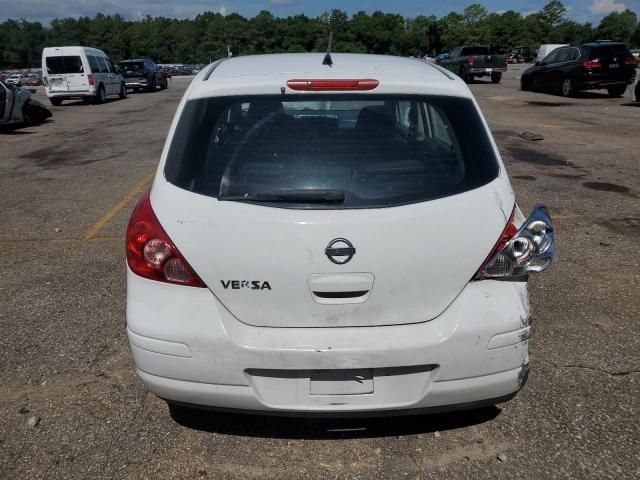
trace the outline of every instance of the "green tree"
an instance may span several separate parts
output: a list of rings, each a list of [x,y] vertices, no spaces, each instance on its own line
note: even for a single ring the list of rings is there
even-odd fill
[[[599,39],[607,39],[629,43],[634,35],[638,27],[638,20],[636,14],[628,9],[620,13],[614,12],[604,17],[598,27],[596,32]]]
[[[464,18],[460,13],[452,12],[447,15],[438,21],[438,24],[444,49],[449,50],[466,42],[467,36],[465,31]]]
[[[597,28],[565,19],[566,9],[560,1],[552,0],[541,11],[525,17],[514,11],[490,14],[478,2],[467,6],[462,13],[452,12],[442,18],[420,15],[412,19],[391,13],[375,12],[371,15],[359,11],[351,17],[342,9],[333,9],[315,18],[299,15],[282,18],[264,10],[251,19],[234,13],[224,16],[216,12],[206,11],[189,20],[149,16],[139,20],[127,20],[120,15],[97,14],[92,18],[86,17],[54,19],[47,28],[38,23],[11,19],[0,23],[0,66],[12,68],[39,66],[42,48],[46,46],[81,45],[97,47],[108,53],[115,61],[135,57],[150,57],[161,63],[203,63],[227,55],[227,47],[235,55],[280,52],[325,51],[329,32],[333,32],[333,50],[338,52],[362,52],[408,56],[440,51],[467,44],[488,44],[498,51],[507,51],[515,45],[526,45],[535,48],[541,43],[585,42],[598,37],[624,41],[640,46],[640,31],[635,13],[628,11],[607,15]]]
[[[489,32],[485,21],[488,14],[487,10],[479,4],[472,4],[464,9],[463,18],[463,27],[466,33],[466,41],[463,43],[473,44],[488,43]]]
[[[547,25],[550,30],[555,29],[561,25],[566,19],[565,17],[566,13],[566,8],[560,1],[556,0],[552,0],[544,6],[541,12],[543,22]]]
[[[492,14],[487,17],[485,21],[485,26],[489,36],[487,41],[495,50],[505,52],[509,51],[512,47],[521,45],[526,46],[532,46],[533,40],[529,36],[522,17],[519,13],[512,11],[508,11],[502,14]]]

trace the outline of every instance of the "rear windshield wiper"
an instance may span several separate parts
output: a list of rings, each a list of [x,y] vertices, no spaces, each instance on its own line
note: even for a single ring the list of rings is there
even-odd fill
[[[218,200],[227,201],[271,202],[298,203],[330,203],[339,204],[344,202],[345,198],[344,191],[333,189],[302,189],[300,190],[283,190],[257,193],[233,196],[221,196]]]

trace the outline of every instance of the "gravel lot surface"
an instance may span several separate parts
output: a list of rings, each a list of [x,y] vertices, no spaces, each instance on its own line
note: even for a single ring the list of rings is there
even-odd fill
[[[597,92],[570,99],[547,94],[520,92],[518,76],[524,66],[512,66],[500,85],[479,81],[471,86],[493,130],[521,207],[526,214],[537,200],[548,204],[556,223],[558,256],[551,270],[529,282],[534,317],[529,384],[514,400],[499,407],[445,415],[367,419],[312,419],[260,417],[206,412],[172,418],[165,403],[146,393],[135,373],[125,333],[125,267],[123,237],[129,213],[156,166],[175,107],[190,79],[176,78],[166,91],[137,94],[99,106],[72,102],[53,108],[52,123],[0,134],[0,187],[2,208],[0,293],[0,479],[160,478],[165,479],[272,478],[285,479],[316,478],[511,479],[515,478],[640,479],[640,172],[639,109],[626,98],[610,98]],[[544,135],[544,140],[532,142],[518,136],[526,130]]]

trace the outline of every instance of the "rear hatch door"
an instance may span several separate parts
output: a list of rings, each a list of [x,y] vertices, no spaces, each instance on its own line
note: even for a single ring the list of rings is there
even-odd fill
[[[175,132],[164,172],[168,182],[155,183],[151,196],[152,206],[165,230],[199,276],[232,314],[246,324],[273,327],[322,327],[406,324],[430,320],[442,313],[468,283],[495,245],[513,209],[513,193],[505,176],[500,174],[498,159],[476,108],[470,99],[440,96],[360,96],[291,95],[283,102],[280,96],[228,97],[197,100],[187,104]]]
[[[55,49],[48,54],[45,61],[47,70],[46,72],[49,90],[53,92],[65,92],[69,90],[67,80],[65,64],[62,49]]]
[[[215,295],[238,320],[251,325],[275,327],[333,327],[407,324],[428,321],[442,313],[467,284],[486,258],[504,228],[510,211],[502,209],[500,195],[501,179],[494,184],[463,194],[433,201],[385,209],[331,211],[327,210],[296,210],[220,201],[191,193],[166,183],[152,192],[152,204],[161,223],[186,259]],[[326,253],[331,241],[347,239],[356,251],[351,260],[343,265],[332,263]]]
[[[89,87],[88,75],[90,72],[82,57],[78,53],[70,55],[65,52],[65,54],[63,58],[69,92],[74,92],[87,91]]]
[[[633,56],[624,44],[613,44],[611,45],[604,45],[591,48],[590,57],[593,60],[599,60],[601,68],[593,71],[593,74],[602,77],[602,81],[626,81],[630,80],[636,65],[629,65],[624,62]]]

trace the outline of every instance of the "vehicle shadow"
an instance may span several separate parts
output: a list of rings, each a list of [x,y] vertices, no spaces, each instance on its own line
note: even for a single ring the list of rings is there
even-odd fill
[[[46,119],[38,124],[29,123],[25,123],[6,125],[0,125],[0,134],[5,135],[11,135],[15,136],[26,135],[30,135],[36,133],[36,131],[30,129],[36,128],[42,125],[54,122],[54,119]]]
[[[636,101],[638,102],[626,102],[621,104],[621,106],[630,107],[640,107],[640,101]]]
[[[591,91],[582,91],[575,94],[574,98],[596,99],[601,99],[614,98],[616,97],[611,97],[606,93],[602,93]]]
[[[100,106],[100,104],[93,103],[92,101],[87,101],[80,99],[79,100],[69,101],[70,100],[65,101],[61,106],[56,108],[73,107]],[[120,101],[121,100],[126,100],[126,98],[122,99],[113,97],[110,97],[105,99],[104,105]]]
[[[600,99],[610,99],[614,100],[617,98],[623,98],[621,97],[610,97],[607,93],[603,93],[592,91],[581,91],[569,97],[564,97],[561,92],[553,90],[531,90],[524,92],[533,95],[537,95],[549,97],[564,98],[568,100],[573,99],[589,99],[593,100]]]
[[[192,409],[174,405],[169,405],[169,414],[175,422],[187,428],[211,433],[262,438],[303,439],[331,439],[374,438],[422,434],[457,429],[481,424],[495,419],[501,412],[500,408],[493,406],[472,410],[433,414],[401,416],[355,418],[291,417],[266,416]]]
[[[0,134],[7,135],[27,135],[35,133],[34,131],[25,131],[19,129],[26,128],[32,128],[32,125],[26,126],[23,124],[19,124],[17,125],[12,125],[0,126]]]

